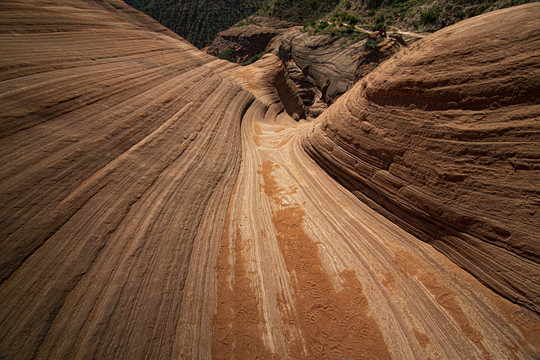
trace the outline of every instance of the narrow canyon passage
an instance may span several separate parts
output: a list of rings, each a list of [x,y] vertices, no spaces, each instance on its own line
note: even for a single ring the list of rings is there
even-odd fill
[[[515,82],[535,89],[539,73],[527,51],[539,49],[540,35],[525,48],[496,47],[516,53],[507,66],[512,73],[499,80],[509,105],[496,107],[494,115],[485,103],[483,78],[478,89],[472,84],[464,103],[442,113],[385,104],[387,79],[397,80],[396,88],[423,89],[431,100],[430,83],[440,97],[446,97],[445,77],[438,83],[395,76],[391,67],[353,88],[314,121],[297,120],[302,110],[277,56],[270,54],[245,67],[205,54],[169,30],[119,0],[0,0],[0,359],[387,359],[535,359],[540,352],[540,319],[537,312],[540,269],[536,233],[535,192],[539,106],[522,97],[510,97]],[[417,238],[396,224],[401,213],[383,216],[357,197],[371,186],[390,198],[385,204],[415,207],[409,217],[420,229],[441,230],[415,215],[432,218],[410,194],[427,196],[421,183],[406,183],[416,190],[392,199],[395,176],[379,167],[400,141],[413,156],[448,152],[445,162],[435,163],[427,155],[417,162],[425,168],[400,168],[404,184],[411,172],[433,171],[450,164],[447,188],[423,184],[428,189],[442,189],[435,203],[450,220],[472,219],[470,235],[494,235],[490,238],[454,237],[449,244],[456,250],[447,257],[425,239]],[[533,35],[536,5],[483,21],[494,24],[512,18]],[[454,159],[472,162],[478,151],[483,151],[465,192],[451,192],[467,174]],[[455,75],[455,67],[436,51],[432,73]],[[472,40],[461,62],[468,82],[478,71],[467,66],[467,54],[480,54]],[[451,201],[467,205],[468,199],[483,202],[463,216]],[[436,139],[454,124],[453,143],[445,148]],[[450,33],[424,39],[428,49],[440,44]],[[497,201],[511,204],[491,214],[485,205]],[[466,27],[455,26],[458,41],[469,38]],[[403,60],[425,59],[420,46]],[[339,185],[357,175],[355,189]],[[358,166],[361,157],[372,162],[368,171]],[[489,148],[475,143],[476,138],[491,140]],[[498,52],[488,48],[495,59],[487,64],[498,64]],[[505,175],[505,186],[498,189],[499,174]],[[437,224],[456,226],[443,216]],[[327,164],[340,173],[333,178]],[[506,74],[496,66],[492,74]],[[511,160],[515,172],[506,172]]]
[[[226,225],[217,262],[218,302],[213,324],[212,356],[216,358],[282,358],[284,353],[293,358],[378,358],[533,358],[538,344],[538,322],[535,315],[501,298],[426,243],[409,234],[359,200],[322,170],[301,148],[300,138],[312,129],[314,123],[297,123],[283,112],[276,103],[264,105],[257,100],[245,114],[242,125],[243,158],[239,176],[229,206]],[[251,84],[255,94],[262,98],[258,87]],[[247,70],[237,72],[246,76]]]

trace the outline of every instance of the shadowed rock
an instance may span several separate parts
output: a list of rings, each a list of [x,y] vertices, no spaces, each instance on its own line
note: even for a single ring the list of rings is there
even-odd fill
[[[234,49],[234,60],[238,63],[242,63],[263,52],[268,49],[270,44],[274,38],[284,33],[295,24],[286,21],[270,18],[258,16],[252,16],[229,29],[219,32],[214,40],[205,50],[208,53],[218,55],[227,50]]]

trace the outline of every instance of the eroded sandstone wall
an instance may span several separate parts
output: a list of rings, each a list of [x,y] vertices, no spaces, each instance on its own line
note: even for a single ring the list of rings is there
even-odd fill
[[[242,116],[254,99],[250,93],[227,80],[224,72],[237,66],[202,53],[154,21],[119,1],[1,1],[0,6],[0,158],[0,261],[0,357],[13,359],[86,357],[97,358],[134,358],[209,357],[210,325],[215,294],[214,266],[229,200],[241,161],[240,128]],[[211,310],[201,315],[200,310],[207,307]]]
[[[483,15],[444,29],[420,41],[385,63],[359,83],[323,114],[303,141],[304,149],[325,169],[360,198],[409,231],[427,241],[498,293],[536,312],[540,312],[540,266],[538,256],[540,252],[540,215],[539,211],[540,167],[540,107],[538,95],[540,91],[540,35],[537,30],[540,5],[536,3]]]

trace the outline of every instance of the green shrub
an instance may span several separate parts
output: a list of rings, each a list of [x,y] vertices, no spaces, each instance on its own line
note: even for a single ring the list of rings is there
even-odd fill
[[[385,26],[385,16],[381,14],[376,19],[374,26],[371,27],[372,31],[376,31],[380,29],[384,24]]]
[[[218,55],[218,58],[221,59],[227,60],[234,63],[236,62],[236,50],[234,47],[230,47],[230,48],[223,51]]]
[[[378,42],[370,39],[371,40],[366,41],[365,45],[364,43],[364,48],[367,50],[373,50],[377,51],[378,49]]]
[[[241,65],[245,66],[253,63],[260,59],[261,57],[270,52],[272,51],[270,50],[265,50],[267,51],[260,52],[260,53],[255,55],[244,62]]]
[[[333,14],[332,19],[333,22],[345,22],[349,24],[350,25],[356,25],[359,21],[359,19],[355,16],[351,14],[350,14],[346,11],[338,11]]]
[[[339,29],[339,31],[343,36],[350,35],[354,34],[355,30],[354,26],[350,25],[347,25],[346,27]]]
[[[344,4],[345,8],[345,9],[349,10],[350,9],[352,5],[351,1],[348,1]]]
[[[420,15],[420,20],[421,24],[425,25],[432,24],[436,22],[440,14],[440,12],[438,8],[437,7],[433,7],[428,10],[424,12],[423,10]]]
[[[329,26],[329,23],[325,21],[321,21],[323,22],[319,23],[318,28],[319,30],[323,30]]]
[[[341,19],[341,17],[342,13],[346,13],[345,11],[341,12],[343,11],[338,11],[334,13],[333,14],[331,20],[335,22],[336,22]]]

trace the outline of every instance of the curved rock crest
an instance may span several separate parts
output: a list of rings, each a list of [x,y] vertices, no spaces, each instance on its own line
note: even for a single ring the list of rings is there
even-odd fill
[[[538,104],[507,90],[487,106],[478,87],[512,83],[532,72],[526,89],[537,89],[538,65],[527,61],[537,55],[537,34],[525,39],[536,4],[478,18],[481,28],[505,38],[498,26],[522,21],[524,34],[514,33],[518,50],[508,47],[505,53],[490,49],[489,42],[467,42],[465,56],[476,58],[476,47],[489,53],[474,71],[426,55],[441,41],[448,48],[477,25],[474,20],[447,29],[391,61],[354,88],[312,124],[301,120],[303,107],[278,58],[269,54],[253,65],[243,68],[203,53],[147,17],[117,1],[7,0],[0,2],[0,233],[0,358],[13,359],[90,358],[355,358],[536,358],[540,350],[539,315],[499,297],[428,244],[392,223],[396,222],[443,251],[468,270],[501,293],[535,311],[538,288],[537,255],[537,223],[535,183],[538,127]],[[416,99],[412,108],[395,94],[413,69],[421,83],[413,83],[403,97]],[[419,98],[460,100],[454,91],[467,91],[472,97],[459,105],[440,107],[435,99],[421,104]],[[482,70],[506,74],[493,80],[480,78]],[[495,53],[510,67],[497,71]],[[357,196],[387,215],[391,221],[361,202]],[[506,272],[490,268],[493,258]],[[352,192],[339,185],[326,171],[348,186]],[[457,85],[439,80],[463,79]],[[505,206],[486,206],[496,201]]]
[[[482,15],[444,29],[416,43],[382,65],[359,83],[323,115],[303,143],[304,148],[318,163],[360,198],[412,233],[425,240],[500,294],[540,313],[540,267],[538,255],[540,251],[540,221],[538,209],[540,182],[540,166],[538,162],[538,146],[540,139],[540,102],[540,74],[539,59],[540,37],[537,28],[538,4],[530,4],[518,10],[508,9]]]

